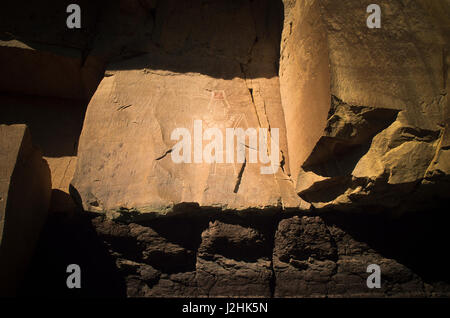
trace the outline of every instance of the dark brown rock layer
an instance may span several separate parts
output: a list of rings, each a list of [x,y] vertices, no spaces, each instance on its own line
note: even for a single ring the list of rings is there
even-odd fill
[[[368,213],[364,215],[351,213],[299,214],[286,215],[278,213],[264,216],[250,213],[241,216],[203,211],[203,216],[165,217],[143,222],[116,222],[99,215],[67,217],[61,214],[52,218],[43,237],[32,272],[22,290],[23,295],[33,294],[35,288],[40,288],[41,280],[49,278],[46,289],[47,295],[72,296],[76,295],[92,296],[171,297],[211,297],[230,296],[253,297],[449,297],[450,281],[445,260],[447,241],[445,227],[450,218],[445,213],[429,210],[395,217],[390,213]],[[78,263],[84,270],[82,290],[68,290],[65,286],[63,265],[68,262]],[[365,283],[369,275],[367,268],[372,263],[381,267],[381,289],[369,289]],[[56,255],[48,250],[62,251]]]

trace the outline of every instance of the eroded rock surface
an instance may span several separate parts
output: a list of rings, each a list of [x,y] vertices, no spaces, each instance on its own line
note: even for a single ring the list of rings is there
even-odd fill
[[[400,1],[381,2],[382,24],[381,29],[368,29],[365,25],[367,1],[320,2],[320,10],[326,32],[327,50],[329,54],[329,71],[331,86],[331,106],[323,133],[309,155],[301,164],[296,185],[298,194],[317,208],[353,209],[362,206],[372,206],[385,207],[401,211],[424,207],[448,198],[449,189],[448,172],[444,172],[447,160],[441,144],[444,138],[449,114],[448,87],[448,54],[449,40],[447,31],[448,21],[442,17],[442,11],[450,12],[450,5],[444,1],[437,6],[429,5],[422,1],[413,1],[407,4]],[[305,1],[289,1],[288,23],[292,23],[292,31],[284,33],[286,52],[286,58],[289,54],[289,39],[302,31],[296,26],[296,14]],[[297,153],[295,144],[288,140],[290,153]],[[443,169],[433,173],[434,166],[442,164]],[[302,42],[300,46],[304,49],[310,46],[309,42]],[[298,107],[305,108],[307,104],[298,103]],[[287,60],[285,68],[289,68],[289,58]]]
[[[394,217],[390,214],[364,213],[348,214],[341,211],[322,215],[271,215],[247,214],[239,216],[235,213],[211,213],[193,217],[182,216],[159,218],[143,222],[122,222],[112,221],[103,216],[94,215],[92,222],[83,222],[83,232],[79,232],[79,222],[64,222],[61,229],[62,242],[48,236],[50,246],[63,244],[71,251],[58,256],[50,255],[41,271],[45,273],[57,272],[60,258],[75,260],[87,269],[85,282],[90,288],[85,290],[86,295],[95,295],[95,291],[113,296],[150,297],[220,297],[231,296],[254,297],[446,297],[450,291],[450,283],[444,255],[446,236],[445,228],[448,215],[434,211],[425,211]],[[379,265],[381,270],[381,289],[367,287],[367,267],[372,264]],[[59,281],[49,282],[55,294],[71,295],[74,291],[67,290]],[[31,293],[38,282],[35,278],[29,282],[27,292]],[[88,233],[89,223],[98,237]]]
[[[295,217],[281,221],[276,232],[273,264],[277,282],[275,292],[275,297],[289,297],[293,295],[308,297],[321,297],[325,295],[329,297],[380,297],[392,295],[403,297],[425,297],[429,292],[444,293],[448,292],[448,287],[441,288],[439,284],[435,284],[436,290],[431,286],[426,287],[421,277],[397,260],[384,256],[364,242],[359,241],[352,236],[351,232],[346,232],[335,222],[340,218],[335,216],[315,217],[305,217]],[[371,264],[377,264],[381,269],[383,283],[381,289],[369,289],[366,283],[367,275],[367,267]],[[360,230],[366,229],[366,225],[359,223]]]

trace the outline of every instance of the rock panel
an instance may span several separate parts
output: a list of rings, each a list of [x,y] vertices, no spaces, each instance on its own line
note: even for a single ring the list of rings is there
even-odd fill
[[[247,2],[238,5],[239,9],[228,10],[229,2],[217,1],[199,10],[200,3],[196,2],[191,9],[176,6],[175,13],[156,23],[156,28],[162,28],[153,35],[161,47],[146,50],[152,52],[110,64],[107,73],[89,104],[81,137],[76,171],[72,184],[77,192],[84,210],[94,212],[131,210],[166,213],[178,205],[187,203],[227,210],[301,208],[309,208],[295,193],[289,170],[289,157],[276,65],[278,58],[279,38],[276,34],[280,16],[269,10],[274,7],[273,2],[265,1],[258,8]],[[227,129],[267,129],[271,148],[275,143],[279,149],[267,151],[277,157],[270,163],[263,163],[255,156],[262,147],[248,139],[235,143],[231,155],[225,149]],[[209,151],[207,139],[201,140],[200,158],[195,156],[194,138],[194,121],[201,121],[201,131],[211,128],[220,130],[223,137],[218,153],[225,163],[208,163],[201,157],[205,151]],[[173,156],[180,153],[172,136],[173,131],[186,128],[189,133],[187,156],[182,163],[174,163]],[[174,3],[170,1],[158,8],[157,15],[165,16]],[[238,28],[241,35],[238,41],[229,36]],[[245,160],[238,161],[236,151],[245,152]],[[225,155],[234,156],[233,163],[226,161]],[[186,27],[185,21],[195,21],[194,26]],[[271,131],[278,127],[278,137]]]

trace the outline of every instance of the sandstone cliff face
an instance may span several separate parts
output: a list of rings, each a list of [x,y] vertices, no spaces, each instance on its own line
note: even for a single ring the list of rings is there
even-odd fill
[[[372,205],[403,209],[422,206],[430,192],[439,191],[438,198],[448,198],[448,172],[435,167],[445,161],[445,146],[441,150],[448,116],[447,77],[448,37],[445,32],[446,22],[438,13],[449,8],[444,3],[440,9],[417,1],[407,6],[400,2],[382,3],[383,26],[380,30],[365,27],[367,1],[352,1],[341,3],[290,1],[284,4],[284,26],[281,31],[281,6],[270,2],[244,2],[235,7],[218,2],[203,7],[197,2],[186,8],[167,2],[142,8],[136,4],[124,8],[122,4],[109,10],[100,29],[110,27],[110,15],[120,13],[122,27],[103,36],[114,38],[113,45],[100,38],[93,50],[123,61],[109,64],[106,75],[90,103],[80,143],[78,164],[73,184],[86,211],[110,211],[171,212],[176,205],[188,203],[204,207],[219,207],[226,210],[308,207],[304,199],[316,208],[352,209]],[[280,160],[276,164],[277,173],[272,176],[259,175],[260,166],[249,164],[250,147],[245,163],[225,165],[195,164],[173,164],[169,158],[175,144],[170,135],[177,127],[185,127],[192,133],[194,120],[203,120],[205,127],[280,128]],[[125,37],[132,16],[137,19],[139,33],[130,39]],[[407,196],[412,193],[417,194],[418,202],[411,202]],[[131,50],[141,56],[130,59]],[[279,77],[275,66],[280,59]],[[143,15],[142,10],[149,10],[150,15]],[[239,33],[238,39],[229,36]],[[300,198],[294,194],[293,185]]]
[[[84,27],[80,30],[68,30],[58,12],[65,12],[66,2],[43,1],[48,10],[35,16],[36,7],[27,7],[28,25],[12,23],[21,10],[9,3],[10,16],[1,20],[0,65],[7,75],[0,80],[1,123],[27,123],[50,166],[53,184],[52,211],[73,211],[75,202],[84,213],[80,216],[56,215],[41,243],[40,257],[60,267],[63,262],[45,253],[46,245],[62,248],[52,235],[57,234],[73,245],[80,262],[93,269],[89,275],[91,290],[131,296],[252,296],[270,297],[411,296],[448,296],[449,279],[436,260],[425,262],[427,245],[438,255],[449,241],[432,229],[442,230],[440,209],[448,203],[450,186],[448,71],[449,59],[450,1],[381,1],[382,28],[369,30],[366,25],[368,0],[326,1],[287,0],[283,1],[112,1],[108,6],[81,0]],[[194,122],[202,120],[201,131],[216,127],[225,135],[225,128],[268,129],[268,149],[278,140],[272,163],[252,162],[260,147],[248,138],[243,141],[244,160],[231,163],[194,162]],[[186,128],[191,134],[191,163],[174,163],[172,155],[179,150],[172,134],[177,128]],[[367,289],[367,265],[378,264],[383,271],[382,289]],[[114,279],[114,287],[98,287],[108,280],[101,267]],[[32,31],[37,20],[48,32]],[[214,137],[201,139],[202,152]],[[414,236],[414,231],[429,233],[422,238]],[[261,174],[262,169],[272,169],[272,174]],[[67,254],[62,259],[74,262]]]
[[[300,207],[303,201],[296,195],[288,174],[288,152],[277,70],[281,23],[279,14],[282,9],[279,3],[267,1],[228,4],[219,1],[206,4],[195,1],[189,7],[170,1],[162,4],[146,24],[148,33],[143,42],[133,49],[148,53],[108,65],[106,74],[89,105],[80,139],[79,158],[73,184],[86,211],[128,211],[169,213],[178,205],[187,203],[203,207],[217,207],[226,210],[234,210]],[[222,134],[220,148],[225,149],[227,128],[239,129],[278,128],[276,162],[260,164],[252,162],[250,157],[262,150],[249,139],[238,141],[232,151],[239,152],[240,142],[246,142],[244,162],[237,162],[238,153],[232,153],[233,163],[210,164],[202,158],[208,142],[200,140],[200,162],[196,160],[195,145],[188,157],[189,163],[174,163],[172,157],[177,141],[170,138],[175,129],[187,129],[195,139],[195,121],[201,121],[200,133],[212,128],[218,128]],[[189,148],[193,147],[195,140],[190,139]],[[221,151],[222,160],[229,154]],[[274,170],[263,175],[263,169]],[[268,138],[274,138],[270,130]],[[110,54],[116,54],[113,47]]]
[[[314,107],[310,102],[319,100],[313,98],[303,101],[297,97],[295,106],[284,103],[284,107],[308,110],[312,105],[315,110],[322,109],[320,116],[308,111],[304,116],[325,124],[321,138],[313,135],[314,149],[304,144],[309,139],[292,137],[288,142],[291,155],[301,146],[304,152],[312,151],[307,158],[302,156],[296,187],[299,195],[319,209],[331,207],[341,209],[357,209],[363,206],[383,206],[399,210],[423,207],[423,200],[429,205],[431,199],[424,199],[424,193],[435,193],[435,199],[448,198],[449,193],[448,170],[436,168],[439,163],[447,161],[442,142],[445,138],[449,114],[448,81],[448,22],[441,17],[442,10],[448,13],[449,4],[443,0],[437,8],[419,1],[406,4],[401,2],[380,2],[383,14],[381,29],[369,29],[364,27],[366,12],[360,9],[369,6],[367,1],[318,1],[306,2],[289,2],[282,45],[281,70],[288,69],[292,59],[294,43],[309,52],[325,50],[329,60],[331,107]],[[320,13],[321,19],[317,19],[315,28],[324,30],[326,37],[315,42],[327,43],[322,49],[310,39],[302,41],[291,40],[302,35],[303,31],[297,17],[309,10]],[[291,84],[289,72],[280,72],[282,87]],[[310,91],[316,96],[320,96],[321,89],[312,87]],[[314,67],[308,67],[305,72],[315,72],[313,78],[318,78]],[[409,194],[414,194],[415,200],[410,199]],[[297,81],[303,80],[299,73]]]

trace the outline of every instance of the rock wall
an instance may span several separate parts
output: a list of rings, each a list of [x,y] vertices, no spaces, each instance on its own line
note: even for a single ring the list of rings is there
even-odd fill
[[[330,76],[329,49],[327,43],[327,34],[320,8],[320,1],[284,1],[284,24],[281,45],[280,67],[279,71],[280,77],[280,89],[284,114],[286,123],[292,179],[296,182],[301,166],[315,146],[322,134],[330,106]]]
[[[450,282],[445,255],[447,238],[446,227],[448,216],[445,212],[427,210],[398,216],[387,213],[360,211],[356,213],[338,212],[323,214],[306,213],[272,214],[248,213],[242,215],[212,211],[198,215],[171,216],[144,221],[113,221],[101,215],[67,217],[60,214],[50,222],[42,238],[38,254],[20,295],[34,295],[40,290],[44,279],[47,287],[45,295],[63,297],[83,296],[88,297],[227,297],[231,296],[254,297],[448,297]],[[82,290],[69,290],[65,285],[65,266],[75,261],[83,269]],[[381,289],[368,289],[367,284],[367,267],[371,264],[378,264],[381,270]]]
[[[47,285],[49,295],[171,296],[340,297],[448,297],[450,280],[441,260],[447,244],[444,210],[449,200],[449,132],[448,69],[450,1],[379,1],[382,12],[381,29],[369,29],[366,25],[368,0],[207,1],[144,0],[100,2],[81,1],[83,29],[68,30],[65,23],[67,1],[45,1],[27,6],[25,11],[10,2],[0,18],[0,64],[6,75],[0,79],[0,123],[29,125],[35,143],[41,147],[50,167],[53,186],[51,209],[53,213],[41,240],[38,251],[21,293],[31,295],[37,286]],[[244,161],[231,163],[174,163],[171,156],[179,150],[170,135],[179,127],[194,132],[194,120],[202,120],[202,128],[253,128],[268,129],[268,146],[276,141],[274,128],[279,128],[277,159],[270,164],[250,160],[257,152],[250,138],[243,141]],[[86,270],[84,291],[69,291],[64,284],[65,266],[74,262]],[[366,284],[367,265],[379,264],[382,274],[382,289],[369,289]],[[274,174],[261,174],[261,168],[270,168]],[[204,149],[213,136],[200,142]],[[51,277],[44,285],[39,277]],[[57,256],[47,251],[60,250]]]
[[[327,208],[350,209],[366,206],[386,207],[399,211],[427,207],[437,200],[448,199],[449,187],[448,176],[446,151],[444,147],[449,116],[448,75],[448,22],[440,16],[442,10],[450,13],[448,2],[442,1],[439,8],[419,1],[406,4],[400,1],[379,2],[382,12],[382,28],[369,30],[364,24],[367,14],[363,9],[371,3],[367,1],[321,1],[322,18],[326,28],[331,86],[331,106],[324,131],[308,158],[303,162],[297,180],[297,191],[299,195],[319,209]],[[440,164],[443,169],[436,168]]]

